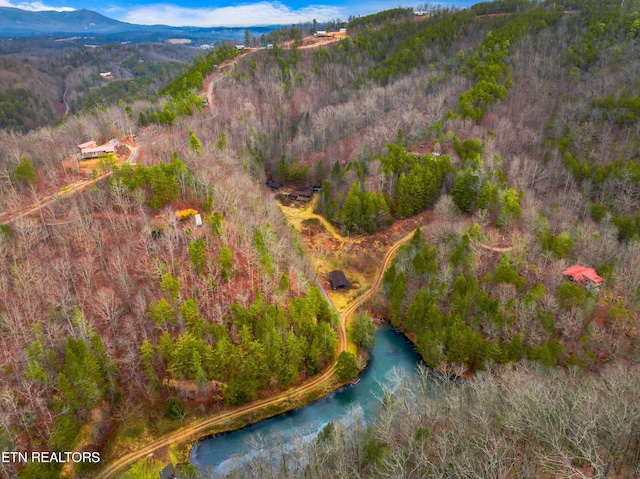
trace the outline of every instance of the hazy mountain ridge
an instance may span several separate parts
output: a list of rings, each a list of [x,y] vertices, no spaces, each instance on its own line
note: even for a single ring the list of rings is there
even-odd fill
[[[159,435],[208,409],[186,390],[165,386],[164,380],[221,385],[220,395],[206,394],[215,407],[247,400],[265,383],[274,389],[291,382],[297,366],[317,367],[321,342],[293,337],[285,311],[309,311],[297,296],[307,288],[315,253],[326,264],[352,275],[375,268],[372,252],[356,248],[369,230],[394,233],[385,223],[400,217],[424,226],[386,272],[382,293],[367,306],[411,333],[428,364],[453,373],[490,369],[470,380],[434,405],[421,389],[415,394],[403,387],[385,400],[384,419],[372,430],[354,430],[353,439],[328,427],[306,457],[322,459],[316,477],[413,477],[420,475],[500,476],[540,477],[552,467],[563,477],[636,477],[640,466],[638,386],[637,366],[640,356],[637,322],[640,303],[640,177],[637,158],[640,103],[626,85],[639,85],[637,69],[623,67],[640,53],[640,35],[634,13],[640,0],[616,11],[615,2],[506,0],[464,11],[443,11],[421,20],[402,10],[349,22],[349,38],[330,46],[313,46],[314,38],[249,53],[217,73],[208,109],[192,108],[163,122],[162,107],[196,99],[207,73],[190,67],[164,92],[176,97],[163,103],[136,101],[69,117],[57,128],[45,128],[22,135],[0,131],[1,201],[8,212],[35,201],[35,193],[60,191],[80,173],[63,172],[59,162],[81,142],[138,131],[137,176],[130,168],[75,197],[51,203],[39,216],[9,224],[0,235],[0,270],[7,283],[0,289],[3,399],[0,403],[0,443],[15,451],[46,443],[50,448],[103,450],[103,465],[129,447],[129,439]],[[289,187],[323,184],[316,201],[346,239],[308,220],[294,238],[264,183],[265,174]],[[92,477],[95,470],[74,474],[54,464],[0,464],[1,473],[23,477]],[[599,293],[565,281],[564,269],[575,263],[592,267],[606,279]],[[79,80],[100,48],[67,57],[64,63]],[[177,220],[175,210],[189,207],[204,213],[204,228]],[[279,458],[263,477],[282,477]],[[430,172],[443,161],[450,162],[443,178]],[[127,55],[121,62],[141,68],[140,58]],[[538,361],[545,384],[528,370]],[[307,470],[286,471],[287,477],[305,477]],[[262,365],[279,364],[268,378]],[[162,192],[169,203],[157,209]],[[300,320],[300,330],[316,331]]]
[[[25,36],[62,33],[72,33],[76,34],[83,33],[112,33],[136,30],[146,30],[150,27],[129,24],[108,18],[96,12],[84,9],[70,12],[57,12],[53,11],[33,12],[15,8],[0,7],[0,36]]]
[[[224,27],[210,28],[155,26],[136,25],[118,21],[86,9],[69,12],[31,12],[20,9],[0,7],[0,103],[2,110],[0,117],[0,129],[24,131],[49,124],[66,113],[73,113],[100,103],[106,104],[119,99],[150,99],[155,90],[165,84],[178,64],[191,59],[201,51],[221,42],[239,42],[249,32],[252,38],[263,37],[276,27],[228,28]],[[170,39],[177,38],[189,40],[179,44],[171,44]],[[83,98],[89,92],[94,99],[85,105]],[[113,75],[106,78],[98,76],[99,72],[109,72]],[[138,82],[134,86],[130,80]]]
[[[240,38],[245,28],[218,27],[212,28],[188,27],[174,27],[163,25],[142,25],[132,24],[112,19],[91,10],[85,9],[68,12],[56,12],[52,11],[32,12],[16,8],[0,7],[0,38],[41,36],[56,35],[103,35],[126,34],[142,34],[147,35],[141,40],[135,38],[127,37],[128,41],[149,41],[148,34],[184,35],[191,38],[201,38],[214,35],[215,40],[223,37],[227,39]],[[276,27],[252,27],[251,30],[254,35],[258,33],[266,33]]]

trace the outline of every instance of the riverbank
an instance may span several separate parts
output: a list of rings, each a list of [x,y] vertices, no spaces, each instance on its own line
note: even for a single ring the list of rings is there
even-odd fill
[[[189,462],[189,457],[190,452],[195,445],[200,442],[223,434],[240,430],[276,416],[290,412],[307,406],[333,393],[338,392],[345,387],[356,385],[360,382],[360,375],[368,367],[371,357],[370,353],[363,356],[367,359],[359,369],[357,381],[352,380],[348,381],[338,381],[336,377],[334,382],[331,386],[322,388],[322,391],[315,391],[308,394],[299,401],[291,401],[287,404],[278,405],[281,407],[266,408],[260,413],[256,412],[245,418],[237,418],[230,423],[213,428],[211,432],[189,442],[180,447],[179,458],[178,464],[185,464]],[[400,332],[397,328],[392,328],[388,320],[381,318],[371,319],[377,331],[382,328],[388,328],[397,333],[410,342],[408,337]]]
[[[373,416],[380,406],[380,400],[388,389],[393,389],[396,377],[414,374],[416,365],[420,359],[412,344],[404,336],[397,333],[388,325],[382,325],[375,330],[376,341],[368,366],[361,372],[359,384],[353,386],[345,385],[317,400],[286,414],[282,414],[240,430],[196,442],[191,454],[191,462],[204,472],[212,472],[216,475],[224,475],[244,461],[250,460],[258,453],[263,459],[270,454],[269,448],[276,447],[275,457],[281,457],[281,453],[295,450],[298,445],[311,443],[319,431],[329,423],[338,421],[346,425]],[[259,445],[264,451],[254,451],[246,444]]]
[[[147,445],[121,457],[114,461],[97,475],[97,479],[103,479],[119,477],[123,471],[141,460],[152,457],[166,461],[172,459],[178,462],[188,462],[184,458],[192,445],[201,438],[236,430],[258,422],[299,408],[313,401],[342,387],[345,383],[338,382],[333,372],[333,363],[329,368],[297,387],[274,396],[229,409],[159,438]]]
[[[213,434],[216,427],[222,426],[226,427],[226,423],[232,420],[240,419],[248,413],[262,414],[259,410],[270,407],[281,407],[286,408],[286,402],[294,400],[304,400],[305,395],[312,394],[316,391],[326,394],[339,388],[341,383],[334,387],[337,380],[334,373],[335,360],[325,371],[299,386],[291,390],[285,391],[272,397],[263,399],[216,414],[194,425],[188,426],[155,440],[146,446],[120,457],[114,461],[97,475],[97,479],[108,479],[117,477],[121,471],[131,466],[137,461],[166,450],[171,446],[175,448],[177,444],[193,442],[197,438]],[[337,332],[338,344],[336,356],[341,352],[349,349],[346,330],[347,320],[354,312],[366,302],[381,285],[384,272],[400,247],[408,242],[413,235],[413,230],[395,242],[386,252],[381,262],[377,267],[375,277],[370,287],[364,290],[345,307],[340,316],[340,325]]]
[[[349,382],[340,382],[336,380],[333,384],[324,387],[319,390],[310,392],[303,397],[294,397],[282,403],[268,406],[260,410],[249,413],[245,416],[237,417],[223,424],[212,426],[212,429],[184,444],[180,449],[179,464],[185,464],[190,462],[189,457],[191,451],[196,444],[202,441],[228,433],[235,432],[241,430],[277,416],[303,408],[328,395],[340,390],[342,388],[348,386]]]

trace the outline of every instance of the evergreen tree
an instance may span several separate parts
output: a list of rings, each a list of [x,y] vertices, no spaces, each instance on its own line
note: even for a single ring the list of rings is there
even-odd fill
[[[465,318],[470,317],[475,295],[478,291],[479,285],[477,278],[474,276],[470,277],[470,278],[461,273],[456,279],[454,283],[450,303],[451,311],[457,313],[460,317]]]
[[[425,257],[420,250],[414,257],[412,263],[412,267],[415,272],[419,275],[424,275],[427,271],[427,267],[425,261]]]
[[[501,203],[502,202],[501,210],[497,222],[497,226],[504,228],[514,221],[520,218],[521,212],[520,200],[523,195],[522,191],[519,193],[512,188],[503,191]]]
[[[362,204],[360,193],[360,187],[358,182],[354,182],[352,185],[346,198],[340,213],[341,221],[346,232],[356,232],[360,231],[363,217]]]
[[[191,265],[198,274],[203,274],[206,263],[206,256],[205,252],[206,244],[204,239],[200,239],[195,241],[190,242],[189,247],[189,257]]]
[[[408,308],[405,320],[405,326],[408,331],[416,335],[420,335],[426,331],[428,327],[427,322],[429,307],[432,301],[428,292],[421,288],[415,295]]]
[[[565,281],[556,289],[556,297],[562,309],[569,310],[573,307],[581,307],[585,304],[587,297],[585,289],[569,281]]]
[[[189,134],[189,142],[191,150],[197,155],[199,156],[201,153],[201,146],[202,146],[200,141],[193,131],[192,130]]]
[[[172,276],[172,275],[169,271],[162,276],[161,286],[161,290],[169,294],[172,301],[174,301],[177,299],[180,289],[180,284],[178,280]]]
[[[165,417],[176,420],[182,421],[186,415],[186,409],[184,405],[180,399],[175,397],[171,397],[168,402],[165,409]]]
[[[285,334],[284,355],[281,369],[277,373],[278,384],[282,388],[286,388],[292,384],[298,376],[301,367],[304,361],[304,355],[303,351],[304,345],[302,341],[291,331],[287,331]]]
[[[197,337],[200,338],[202,335],[204,324],[204,320],[200,317],[196,301],[190,297],[189,299],[185,300],[180,307],[180,313],[189,331]]]
[[[371,351],[374,347],[375,341],[374,332],[375,334],[375,328],[368,314],[363,313],[356,318],[351,325],[351,340],[360,348],[367,351]]]
[[[30,160],[26,157],[22,157],[19,165],[15,168],[14,177],[17,181],[22,183],[26,185],[31,184],[35,181],[35,175],[36,171]]]
[[[234,273],[232,259],[233,261],[233,255],[231,249],[227,246],[223,246],[220,251],[220,257],[219,259],[221,267],[221,275],[224,280],[229,281],[233,278]]]
[[[161,357],[162,357],[165,362],[168,362],[171,356],[171,352],[173,351],[174,347],[174,343],[172,337],[168,331],[164,331],[160,336],[156,350]]]
[[[153,359],[155,352],[155,348],[148,340],[144,340],[141,346],[140,351],[140,358],[146,375],[152,388],[157,389],[161,384],[156,372],[153,366]]]
[[[488,181],[482,186],[478,195],[478,201],[477,205],[479,210],[484,210],[490,213],[496,213],[498,209],[499,205],[499,185]]]
[[[401,173],[396,183],[394,201],[393,205],[395,214],[400,218],[410,216],[412,211],[411,200],[411,193],[405,173]]]
[[[335,368],[336,374],[339,380],[344,382],[352,379],[356,377],[358,373],[357,362],[355,357],[352,352],[344,351],[339,354]]]
[[[383,288],[388,291],[389,291],[395,279],[396,275],[396,266],[394,260],[388,267],[383,275]]]
[[[468,213],[472,211],[477,197],[478,179],[475,172],[468,168],[461,171],[457,174],[452,188],[450,192],[452,198],[457,207],[462,211]]]
[[[170,354],[168,369],[172,376],[176,379],[181,379],[186,378],[201,382],[208,380],[208,375],[206,371],[212,368],[215,355],[210,345],[204,343],[202,339],[190,332],[186,332],[178,337]]]
[[[391,321],[394,327],[400,327],[402,305],[404,301],[406,292],[407,280],[404,272],[401,272],[396,275],[391,286],[389,295],[391,310]]]
[[[286,183],[289,179],[289,168],[287,164],[286,159],[284,155],[282,155],[280,160],[278,163],[275,177],[278,182],[282,183]]]
[[[280,279],[279,283],[279,287],[280,291],[285,292],[289,291],[290,287],[289,277],[285,274],[287,273],[282,273]]]
[[[422,245],[422,235],[420,227],[419,226],[415,228],[414,233],[411,239],[409,245],[410,243],[411,248],[417,249],[421,247]]]
[[[422,246],[422,250],[421,255],[424,259],[425,271],[432,275],[436,275],[438,272],[437,255],[436,246],[430,247],[428,243],[424,243]]]
[[[208,217],[206,221],[210,224],[212,236],[216,237],[220,237],[222,235],[222,231],[224,219],[222,215],[217,211],[212,214],[212,215]]]
[[[317,325],[314,332],[314,342],[317,346],[319,350],[321,363],[323,365],[333,359],[338,343],[336,333],[329,323],[324,322]]]
[[[474,331],[457,316],[447,333],[446,353],[447,361],[464,364],[477,369],[483,369],[485,362],[494,358],[498,351],[495,345],[487,342],[482,338],[481,334]]]
[[[166,299],[162,298],[155,303],[152,303],[149,305],[148,314],[157,326],[159,327],[173,322],[175,316],[173,307],[171,305]]]
[[[513,284],[521,292],[526,285],[526,280],[515,270],[511,264],[510,258],[508,254],[503,254],[501,257],[496,269],[494,276],[494,282],[497,283],[503,282],[504,283]]]

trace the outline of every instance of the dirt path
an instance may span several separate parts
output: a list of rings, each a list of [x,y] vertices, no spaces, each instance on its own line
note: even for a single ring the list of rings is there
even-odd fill
[[[85,190],[89,186],[103,180],[112,174],[110,172],[93,179],[85,179],[64,187],[58,193],[44,197],[35,203],[21,209],[18,213],[12,214],[5,212],[0,213],[0,223],[7,224],[24,217],[38,213],[41,209],[60,199],[73,195]]]
[[[0,213],[0,223],[7,224],[15,221],[21,218],[32,215],[39,212],[43,208],[58,200],[77,194],[85,190],[90,186],[99,182],[112,175],[112,170],[94,178],[87,178],[68,185],[64,185],[58,192],[44,197],[32,204],[22,208],[18,212],[11,214],[6,211]],[[134,162],[138,152],[138,148],[130,145],[127,147],[132,151],[126,162]]]
[[[210,112],[213,112],[213,105],[215,97],[213,90],[214,84],[223,78],[223,71],[224,67],[228,67],[233,68],[237,62],[242,58],[253,53],[265,49],[263,48],[253,48],[245,50],[245,52],[220,65],[206,76],[204,83],[204,88]],[[346,37],[345,33],[334,32],[330,36],[317,38],[313,36],[304,37],[302,44],[297,49],[311,49],[315,48],[336,42]],[[293,43],[293,40],[282,43],[280,46],[284,49],[290,49]]]
[[[330,32],[327,36],[321,37],[316,37],[313,35],[308,36],[303,38],[297,48],[300,49],[311,49],[330,44],[338,41],[342,39],[347,37],[347,33],[334,32]],[[291,49],[295,40],[287,40],[280,45],[278,45],[284,49]]]
[[[340,243],[344,243],[345,241],[344,237],[336,230],[335,226],[328,221],[324,216],[314,213],[316,203],[319,195],[314,195],[312,201],[301,208],[297,208],[290,206],[286,206],[279,203],[280,208],[284,213],[289,223],[293,225],[299,231],[301,231],[303,222],[310,219],[315,219],[321,222],[326,231],[330,234],[333,239]]]
[[[167,435],[148,445],[136,451],[123,456],[112,463],[98,475],[96,479],[104,479],[115,478],[125,469],[138,460],[165,447],[194,440],[203,435],[212,427],[268,406],[302,398],[311,391],[333,380],[335,361],[321,374],[296,388],[284,391],[278,395],[234,408],[206,419],[199,423]],[[347,341],[346,324],[348,317],[372,295],[381,284],[383,275],[389,263],[399,248],[411,239],[414,233],[411,232],[392,245],[385,255],[379,267],[376,278],[371,288],[349,305],[342,313],[340,317],[340,326],[338,330],[338,353],[347,350],[348,343]]]
[[[481,243],[477,243],[477,245],[485,249],[496,252],[507,252],[512,250],[514,246],[504,247],[495,247],[491,246]]]
[[[302,45],[297,48],[300,49],[311,49],[330,44],[338,41],[347,36],[345,35],[341,35],[343,36],[338,36],[330,37],[321,40],[315,43],[305,44]]]
[[[209,109],[213,114],[213,102],[214,98],[213,93],[213,87],[215,82],[212,78],[208,83],[207,90],[207,100]]]
[[[66,100],[66,97],[68,92],[68,88],[65,88],[63,95],[63,98],[62,98],[65,109],[63,116],[63,118],[66,118],[68,116],[69,110],[69,106]]]
[[[225,67],[229,67],[229,70],[235,67],[235,64],[242,58],[257,50],[249,50],[221,64],[207,75],[204,82],[209,111],[213,113],[214,94],[213,90],[215,84],[223,78],[223,72]]]

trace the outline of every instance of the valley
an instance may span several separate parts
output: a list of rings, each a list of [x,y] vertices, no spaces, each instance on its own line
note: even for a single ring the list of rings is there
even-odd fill
[[[155,97],[124,96],[84,111],[69,96],[70,112],[55,125],[1,131],[0,154],[0,446],[6,451],[100,451],[101,464],[0,463],[6,477],[155,477],[167,462],[177,465],[178,477],[200,477],[189,461],[189,446],[200,437],[236,429],[310,403],[353,379],[371,355],[374,322],[386,321],[410,339],[426,365],[411,382],[398,378],[366,428],[350,428],[334,420],[305,446],[306,466],[287,472],[292,477],[505,477],[634,477],[639,467],[640,392],[638,322],[640,307],[640,197],[637,130],[637,70],[624,60],[639,55],[634,2],[537,2],[507,0],[480,3],[468,9],[430,7],[428,16],[403,7],[349,20],[346,31],[327,39],[291,26],[273,32],[274,42],[241,50],[226,43],[174,66],[148,84]],[[142,47],[105,47],[99,66],[140,65]],[[245,467],[260,467],[262,477],[284,477],[278,458],[259,455]],[[72,52],[55,59],[13,63],[52,71],[84,56]],[[181,46],[149,47],[147,54],[167,60],[180,57]],[[104,154],[84,165],[76,159],[102,144]],[[121,149],[107,153],[110,139],[117,139]]]

